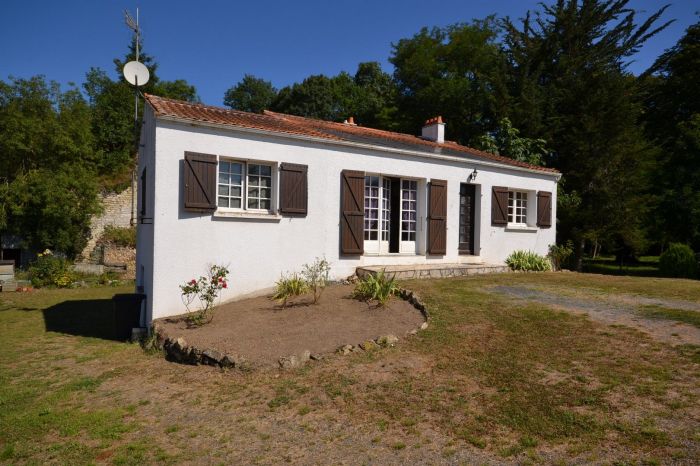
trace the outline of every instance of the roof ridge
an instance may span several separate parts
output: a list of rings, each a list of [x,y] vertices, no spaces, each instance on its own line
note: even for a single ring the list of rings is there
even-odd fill
[[[392,142],[417,145],[434,149],[450,149],[464,154],[486,159],[507,165],[543,172],[558,173],[557,169],[534,165],[505,156],[484,151],[450,141],[438,143],[416,135],[320,119],[281,113],[265,109],[262,113],[256,113],[162,97],[151,94],[144,94],[145,99],[152,105],[157,114],[172,116],[192,120],[235,126],[263,129],[274,132],[312,136],[330,140],[352,141],[352,135],[379,138]],[[382,146],[382,141],[374,144]],[[205,112],[211,112],[208,116]]]

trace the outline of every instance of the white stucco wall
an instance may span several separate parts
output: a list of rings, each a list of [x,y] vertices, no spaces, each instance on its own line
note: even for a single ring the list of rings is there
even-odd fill
[[[324,255],[331,264],[333,278],[341,278],[353,274],[356,267],[363,265],[477,262],[500,263],[515,249],[529,249],[545,255],[555,239],[555,228],[515,231],[491,226],[491,187],[495,185],[533,191],[549,191],[553,193],[553,218],[556,218],[556,176],[552,174],[527,172],[483,165],[477,161],[445,161],[328,144],[245,132],[226,128],[211,128],[154,119],[147,113],[145,135],[155,122],[155,136],[152,141],[146,139],[142,164],[149,164],[149,188],[155,187],[154,194],[147,197],[152,201],[153,225],[139,225],[137,271],[144,267],[143,285],[148,296],[148,319],[183,313],[179,284],[203,274],[209,264],[226,264],[231,271],[229,287],[221,297],[226,300],[270,289],[283,272],[300,270],[302,265]],[[447,251],[446,256],[427,256],[418,254],[351,257],[341,256],[339,252],[340,195],[341,173],[345,168],[390,176],[419,178],[419,207],[417,228],[420,253],[425,250],[425,183],[432,178],[448,180]],[[199,152],[245,160],[257,160],[276,163],[287,162],[308,165],[308,215],[302,218],[284,217],[278,220],[227,218],[183,210],[183,160],[185,151]],[[479,173],[473,184],[477,185],[475,257],[458,255],[459,187],[476,167]],[[536,206],[533,196],[529,209],[534,213]]]

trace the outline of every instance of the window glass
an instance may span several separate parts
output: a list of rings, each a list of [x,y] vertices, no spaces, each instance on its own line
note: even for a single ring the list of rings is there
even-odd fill
[[[271,172],[271,166],[267,165],[255,164],[248,163],[248,170],[247,207],[250,209],[258,209],[269,210],[271,207],[271,188],[268,188],[272,185]]]
[[[416,227],[417,181],[413,180],[402,180],[401,195],[401,241],[415,241],[416,235]]]
[[[528,193],[520,191],[509,191],[508,196],[508,223],[514,224],[527,225],[527,213]]]
[[[365,191],[364,240],[378,240],[379,224],[379,176],[365,176]]]
[[[243,167],[242,163],[221,160],[219,164],[218,195],[218,199],[217,203],[219,207],[234,208],[241,208],[242,202],[241,190],[242,186],[242,180],[241,175]]]
[[[271,210],[272,201],[272,167],[268,165],[248,163],[246,167],[246,163],[227,160],[220,160],[218,178],[218,198],[217,203],[219,207],[240,209]],[[244,201],[244,192],[246,196]]]

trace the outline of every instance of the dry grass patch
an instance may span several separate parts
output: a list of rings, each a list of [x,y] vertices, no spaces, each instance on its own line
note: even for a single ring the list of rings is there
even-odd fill
[[[113,464],[174,463],[358,463],[395,464],[421,463],[588,462],[691,462],[698,457],[698,348],[691,345],[671,347],[624,326],[610,327],[538,304],[526,304],[488,293],[488,286],[507,283],[592,290],[599,300],[605,285],[627,294],[656,287],[656,281],[605,276],[606,284],[594,276],[571,274],[512,274],[408,283],[429,305],[432,317],[429,329],[387,350],[333,357],[295,371],[240,373],[168,363],[161,358],[144,354],[138,347],[99,338],[46,331],[43,310],[63,301],[105,299],[120,289],[61,290],[14,296],[0,305],[0,329],[5,344],[0,356],[0,463],[109,463]],[[673,298],[691,300],[698,289],[681,291],[668,281]]]

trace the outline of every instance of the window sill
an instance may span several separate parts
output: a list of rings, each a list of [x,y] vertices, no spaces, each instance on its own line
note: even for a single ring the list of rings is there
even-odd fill
[[[260,212],[238,211],[216,210],[212,216],[220,218],[241,219],[249,219],[267,221],[279,221],[283,218],[281,215],[274,213]]]
[[[387,253],[364,252],[363,256],[380,257],[387,257],[406,256],[410,256],[414,257],[425,256],[425,254],[421,254],[409,252],[390,253],[386,252]]]
[[[510,225],[506,226],[505,231],[510,232],[537,232],[538,228],[533,226],[521,225]]]

